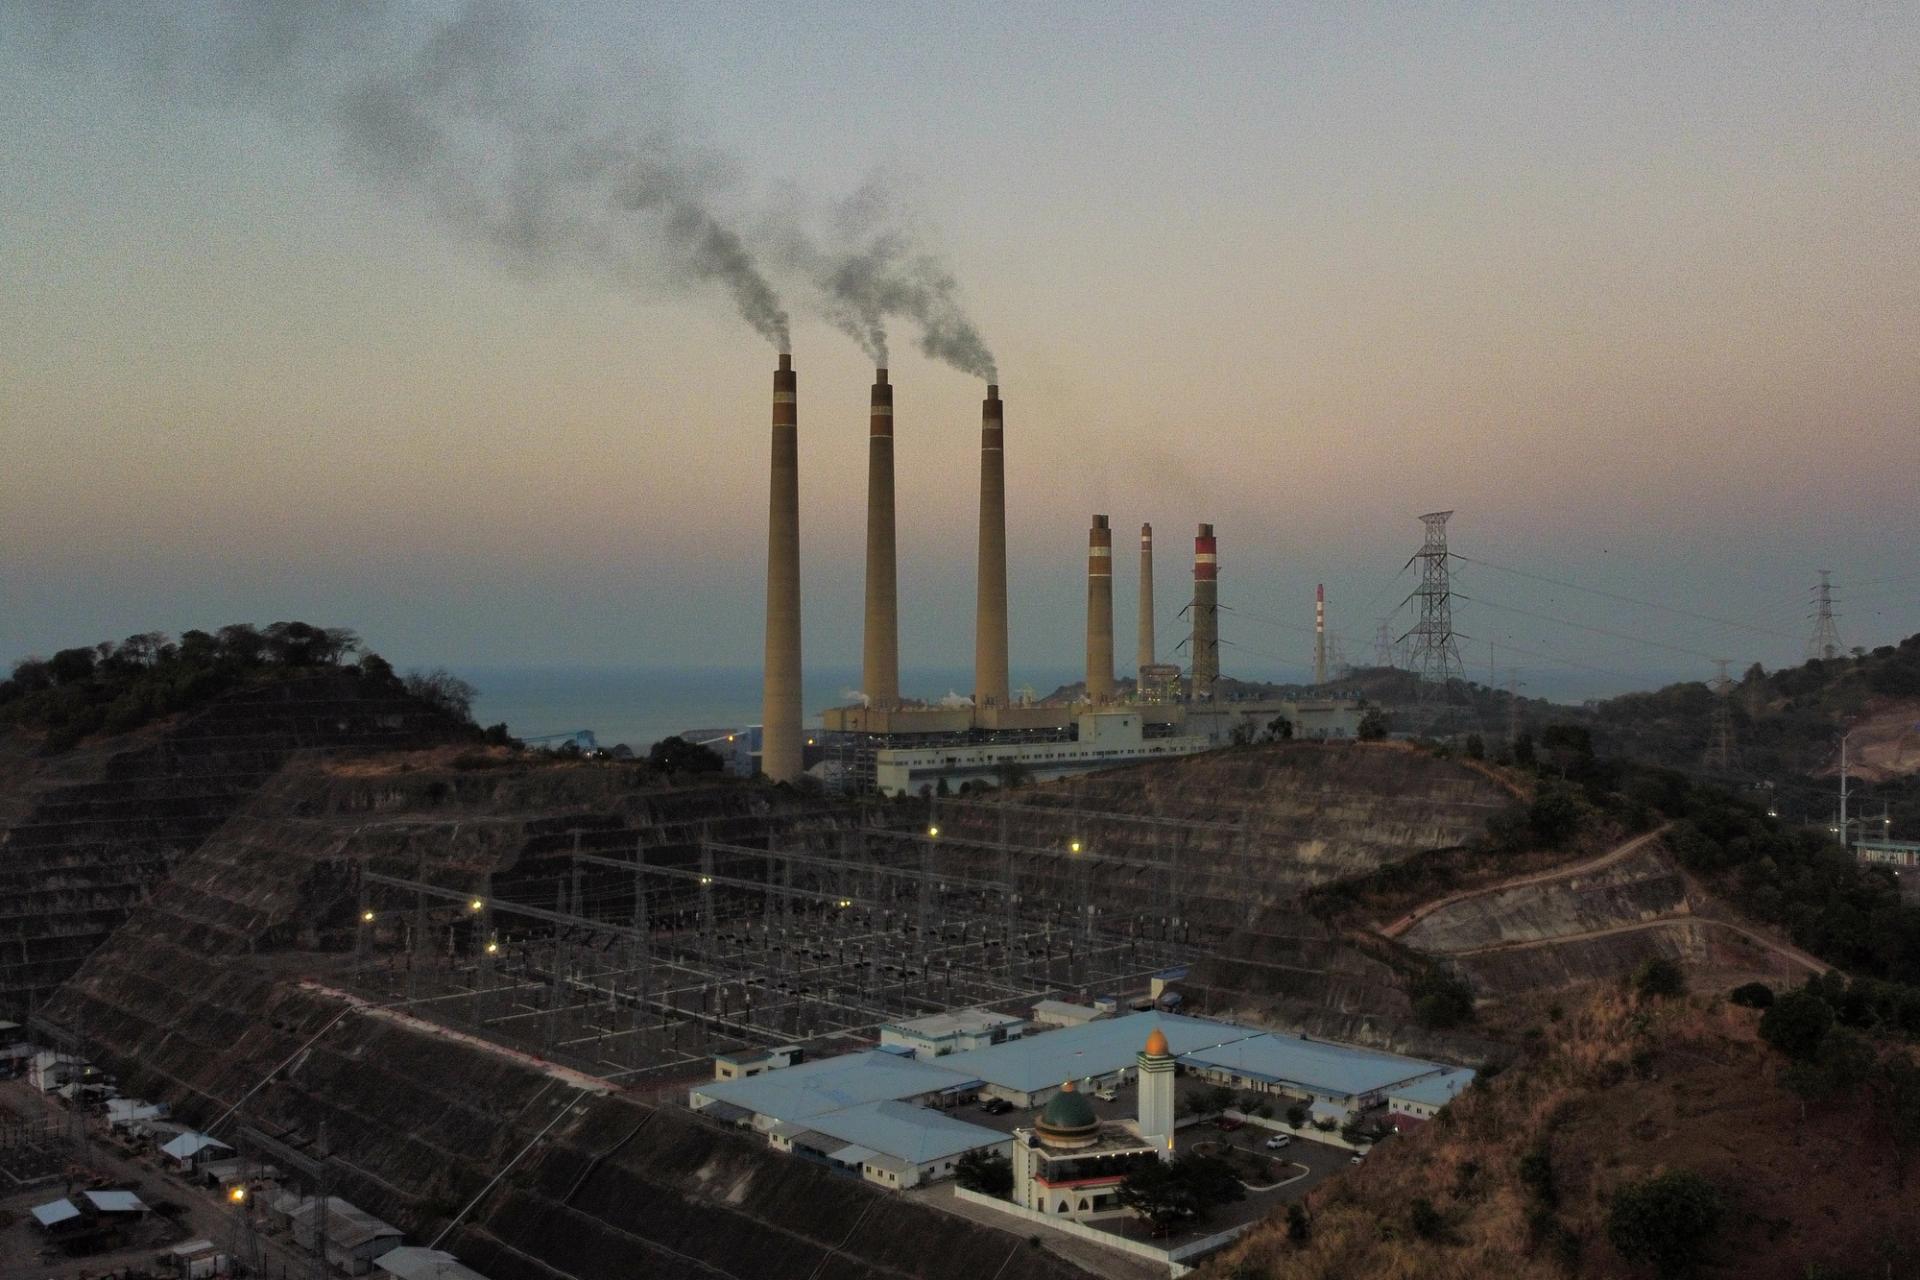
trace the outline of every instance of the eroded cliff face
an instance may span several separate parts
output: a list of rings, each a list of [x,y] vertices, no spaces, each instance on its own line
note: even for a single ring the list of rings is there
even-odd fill
[[[745,1280],[823,1277],[1060,1280],[1080,1273],[1017,1236],[981,1228],[767,1149],[763,1139],[716,1128],[674,1107],[593,1085],[524,1051],[441,1035],[347,1001],[328,982],[356,966],[354,865],[382,866],[465,891],[489,873],[500,893],[546,868],[576,830],[630,845],[642,833],[693,829],[716,837],[818,820],[819,802],[789,791],[725,782],[675,787],[639,784],[639,770],[592,764],[457,768],[451,751],[303,762],[284,770],[190,854],[54,997],[47,1016],[81,1033],[132,1094],[171,1102],[182,1117],[205,1125],[244,1103],[220,1131],[229,1137],[242,1122],[334,1156],[336,1190],[428,1242],[480,1197],[444,1244],[495,1280],[727,1274]],[[491,1191],[487,1183],[525,1152]]]

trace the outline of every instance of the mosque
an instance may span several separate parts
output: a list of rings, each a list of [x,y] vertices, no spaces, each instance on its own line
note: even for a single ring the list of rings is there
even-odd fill
[[[1066,1080],[1029,1129],[1014,1129],[1014,1203],[1034,1211],[1081,1220],[1127,1213],[1117,1196],[1121,1184],[1131,1172],[1151,1160],[1171,1160],[1174,1146],[1175,1061],[1164,1032],[1156,1025],[1137,1057],[1138,1115],[1133,1121],[1103,1122],[1072,1080]]]

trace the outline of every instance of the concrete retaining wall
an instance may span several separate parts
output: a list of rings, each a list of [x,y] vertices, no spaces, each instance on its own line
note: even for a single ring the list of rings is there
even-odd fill
[[[1169,1250],[1095,1229],[1068,1218],[1050,1215],[956,1185],[953,1192],[957,1198],[1111,1249],[1154,1262],[1168,1264],[1170,1275],[1181,1275],[1192,1269],[1180,1265],[1183,1261],[1197,1258],[1223,1247],[1244,1233],[1251,1224],[1245,1224]]]

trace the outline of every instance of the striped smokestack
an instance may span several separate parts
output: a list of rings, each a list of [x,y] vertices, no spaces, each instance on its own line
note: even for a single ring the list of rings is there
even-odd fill
[[[1192,679],[1190,697],[1194,700],[1212,700],[1219,675],[1217,579],[1218,567],[1217,544],[1212,524],[1199,524],[1195,540],[1193,605],[1192,610]]]
[[[891,709],[899,704],[897,584],[893,427],[893,391],[884,368],[878,368],[871,394],[869,449],[869,476],[866,545],[865,615],[862,688],[875,708]]]
[[[983,406],[979,514],[974,698],[977,707],[1009,705],[1009,698],[1003,419],[1003,411],[997,385],[989,384]]]
[[[1140,565],[1138,631],[1136,677],[1142,686],[1145,681],[1145,670],[1155,662],[1155,618],[1153,596],[1153,548],[1151,523],[1143,523],[1140,536]]]
[[[1096,514],[1092,518],[1089,539],[1086,660],[1086,695],[1090,702],[1103,703],[1112,701],[1114,690],[1113,613],[1112,604],[1112,538],[1107,515]]]
[[[1324,686],[1327,680],[1327,664],[1325,626],[1325,597],[1323,584],[1317,584],[1316,593],[1314,667],[1316,685]]]
[[[801,689],[801,660],[797,429],[797,380],[789,355],[782,353],[774,377],[772,416],[766,622],[763,697],[762,771],[775,782],[793,781],[803,772]]]

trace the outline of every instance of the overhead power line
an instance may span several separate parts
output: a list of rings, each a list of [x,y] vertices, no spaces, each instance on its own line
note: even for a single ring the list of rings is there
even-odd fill
[[[1469,556],[1455,552],[1453,558],[1520,577],[1629,604],[1668,612],[1702,622],[1745,630],[1780,639],[1795,640],[1799,638],[1783,632],[1745,622],[1717,617],[1654,601],[1641,599],[1601,589],[1593,588]]]
[[[1555,616],[1501,604],[1481,597],[1470,597],[1456,593],[1455,598],[1474,602],[1487,607],[1639,644],[1703,659],[1709,662],[1717,661],[1719,656],[1683,646],[1665,643]]]

